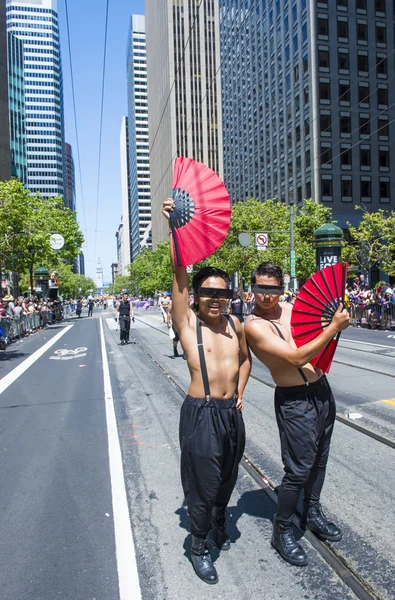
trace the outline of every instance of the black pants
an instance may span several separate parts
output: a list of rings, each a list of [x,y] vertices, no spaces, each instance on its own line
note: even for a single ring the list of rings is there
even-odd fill
[[[130,323],[130,316],[120,315],[119,319],[120,329],[120,341],[129,341]]]
[[[324,374],[318,381],[311,384],[292,387],[277,387],[275,393],[275,412],[280,435],[282,457],[285,473],[279,491],[276,522],[285,526],[291,525],[298,503],[300,492],[304,488],[304,500],[307,507],[319,502],[324,481],[336,411],[335,402],[329,384]]]
[[[181,452],[181,478],[188,509],[192,534],[200,538],[206,537],[210,527],[213,506],[227,506],[238,476],[238,466],[244,452],[245,440],[245,430],[242,415],[236,410],[236,400],[225,400],[194,398],[187,395],[181,409],[179,433]]]
[[[93,314],[93,306],[88,305],[88,316],[92,316]]]

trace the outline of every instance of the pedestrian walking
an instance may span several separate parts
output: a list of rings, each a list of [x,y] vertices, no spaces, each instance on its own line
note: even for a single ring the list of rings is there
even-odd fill
[[[89,297],[88,300],[88,317],[93,316],[94,301],[92,297]]]
[[[307,564],[307,557],[302,547],[295,539],[292,526],[301,490],[304,489],[304,505],[301,524],[324,540],[339,541],[342,537],[341,530],[324,515],[320,503],[336,412],[335,401],[326,376],[309,363],[328,343],[337,333],[347,328],[351,322],[348,313],[341,304],[332,321],[320,335],[298,349],[292,337],[290,322],[292,310],[291,303],[279,303],[280,296],[284,293],[283,274],[279,267],[270,263],[262,263],[252,272],[251,287],[256,303],[254,311],[246,320],[245,330],[248,343],[255,355],[270,371],[275,384],[275,411],[280,437],[282,456],[285,474],[281,482],[271,544],[286,561],[294,565],[303,566]]]
[[[134,312],[132,303],[128,296],[128,295],[125,289],[122,294],[121,300],[117,303],[116,310],[116,315],[115,317],[119,324],[120,328],[120,340],[121,346],[129,343],[130,328],[131,322],[134,322]]]
[[[166,291],[161,296],[159,300],[159,306],[161,310],[162,315],[163,323],[165,323],[167,319],[167,316],[168,308],[170,304],[170,299]]]
[[[206,541],[211,526],[213,540],[219,549],[230,550],[230,541],[226,528],[226,508],[237,479],[239,463],[243,454],[245,442],[245,429],[241,412],[244,407],[243,394],[251,368],[250,358],[242,326],[238,320],[223,314],[227,300],[232,297],[229,275],[224,271],[211,267],[206,267],[197,272],[193,279],[194,303],[195,313],[190,309],[188,275],[185,267],[175,267],[173,240],[171,236],[170,254],[173,270],[172,318],[183,348],[186,353],[191,380],[188,392],[181,409],[179,432],[181,451],[181,478],[189,515],[192,537],[191,559],[196,574],[207,584],[217,584],[218,576]],[[174,201],[168,198],[163,204],[163,215],[169,219],[170,213],[174,208]]]

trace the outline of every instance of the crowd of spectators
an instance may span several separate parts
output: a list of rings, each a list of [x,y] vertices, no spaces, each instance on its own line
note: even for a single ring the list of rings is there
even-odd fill
[[[346,292],[346,296],[351,315],[355,320],[355,325],[376,328],[389,328],[391,329],[395,327],[395,287],[391,287],[387,282],[381,281],[375,286],[370,286],[363,274],[354,278],[352,282],[347,285]]]

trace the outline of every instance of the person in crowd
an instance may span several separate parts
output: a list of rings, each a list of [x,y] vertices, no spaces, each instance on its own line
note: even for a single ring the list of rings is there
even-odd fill
[[[301,523],[303,527],[309,529],[325,540],[338,541],[342,538],[341,530],[326,518],[320,505],[321,491],[324,483],[331,438],[336,414],[335,402],[326,376],[318,369],[310,364],[311,359],[321,351],[337,333],[347,328],[350,322],[348,313],[341,304],[330,325],[314,339],[298,349],[292,337],[290,324],[292,304],[278,302],[284,291],[282,270],[274,264],[263,263],[253,270],[251,278],[251,288],[254,294],[256,303],[253,313],[246,319],[245,330],[248,343],[254,354],[270,371],[276,385],[275,396],[275,411],[279,432],[285,473],[279,489],[278,502],[271,543],[284,560],[293,565],[302,566],[307,565],[307,557],[302,547],[295,539],[292,525],[301,491],[304,488],[304,505]]]
[[[163,323],[165,323],[167,319],[167,315],[168,309],[170,303],[170,299],[166,291],[161,296],[159,300],[159,306],[161,310],[162,314]]]
[[[241,323],[242,323],[244,319],[243,314],[243,301],[242,296],[239,290],[235,290],[233,296],[233,297],[230,303],[230,313],[237,317]]]
[[[134,315],[133,304],[129,298],[126,290],[124,290],[122,296],[121,300],[117,303],[116,310],[116,314],[115,318],[118,322],[120,327],[120,340],[121,346],[128,344],[129,340],[130,330],[131,321],[134,322]]]
[[[179,357],[178,349],[179,337],[178,333],[173,324],[172,321],[171,315],[172,311],[172,301],[170,301],[167,314],[167,325],[169,329],[173,344],[173,355],[175,358]],[[183,357],[186,361],[186,356],[184,352]]]
[[[94,300],[92,296],[91,295],[88,299],[88,317],[93,316]]]
[[[78,298],[76,305],[76,310],[77,318],[80,318],[82,313],[83,305],[81,299],[82,298]]]
[[[181,470],[182,483],[189,514],[192,537],[191,560],[197,576],[210,585],[218,582],[218,576],[212,561],[207,541],[207,536],[211,525],[213,533],[213,542],[222,550],[230,549],[230,541],[226,528],[226,508],[237,479],[239,463],[243,454],[245,442],[245,430],[241,412],[243,408],[243,393],[251,368],[251,361],[242,327],[239,321],[228,315],[223,314],[228,298],[232,297],[229,274],[219,269],[206,267],[197,272],[193,277],[194,312],[190,309],[188,276],[186,267],[175,267],[173,241],[171,237],[170,255],[173,269],[172,320],[186,354],[192,381],[181,409],[180,422]],[[173,199],[167,199],[163,206],[163,214],[168,220],[174,207]]]

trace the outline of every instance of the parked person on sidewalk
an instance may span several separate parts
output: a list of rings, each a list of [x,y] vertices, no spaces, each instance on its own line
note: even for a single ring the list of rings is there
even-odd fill
[[[301,490],[304,489],[304,506],[301,524],[324,540],[339,541],[342,537],[341,530],[326,518],[319,502],[324,481],[332,433],[336,414],[335,402],[327,378],[321,371],[310,364],[311,359],[319,353],[337,333],[347,328],[350,322],[348,312],[340,306],[331,324],[316,338],[298,349],[292,337],[290,324],[292,305],[288,303],[279,303],[279,296],[284,293],[283,274],[279,267],[270,263],[262,263],[252,272],[251,285],[256,301],[254,311],[246,320],[245,330],[248,343],[255,355],[270,371],[273,379],[277,386],[275,392],[275,411],[279,432],[285,473],[279,490],[278,503],[271,543],[284,560],[294,565],[303,566],[307,564],[307,557],[302,547],[295,539],[292,526]]]
[[[213,531],[213,539],[218,548],[227,551],[230,547],[230,541],[226,529],[226,508],[237,479],[238,466],[243,454],[245,442],[245,431],[241,411],[243,407],[243,393],[251,368],[250,358],[242,326],[238,320],[222,314],[226,306],[227,299],[232,297],[229,274],[219,269],[206,267],[197,272],[193,278],[194,312],[190,309],[188,275],[185,267],[175,267],[173,241],[171,236],[170,254],[173,270],[172,318],[183,348],[186,353],[191,380],[188,392],[181,409],[180,424],[181,470],[182,483],[189,514],[192,537],[192,563],[196,573],[205,583],[217,584],[218,576],[210,555],[207,539],[210,525]],[[163,206],[163,214],[168,220],[174,207],[173,199],[167,199]]]
[[[115,319],[119,321],[118,322],[120,327],[120,338],[121,346],[128,344],[129,340],[130,329],[131,319],[134,323],[134,314],[133,305],[127,293],[124,289],[121,300],[117,303]]]

